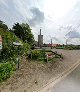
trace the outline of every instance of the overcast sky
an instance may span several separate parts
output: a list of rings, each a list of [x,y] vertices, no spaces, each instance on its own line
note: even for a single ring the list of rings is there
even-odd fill
[[[51,38],[53,39],[53,43],[63,43],[61,44],[65,43],[65,39],[70,38],[69,43],[74,44],[72,43],[76,44],[80,44],[80,30],[79,32],[80,28],[80,0],[0,0],[0,20],[4,21],[9,27],[13,27],[11,26],[15,24],[13,23],[20,22],[18,23],[26,22],[31,26],[33,34],[35,35],[35,39],[37,40],[37,36],[39,33],[40,28],[42,29],[42,33],[44,36],[44,42],[45,42],[49,43]]]

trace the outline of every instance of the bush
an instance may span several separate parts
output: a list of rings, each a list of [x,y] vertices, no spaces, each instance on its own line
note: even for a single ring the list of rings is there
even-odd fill
[[[32,59],[42,60],[41,59],[41,57],[43,61],[46,57],[45,52],[45,50],[33,50],[32,53]]]
[[[50,61],[54,59],[55,58],[63,58],[63,55],[62,54],[58,54],[57,51],[54,52],[50,50],[33,50],[32,53],[32,59],[38,60],[41,61],[47,61],[46,54],[47,53],[49,53],[56,56],[52,58],[49,58]]]
[[[10,77],[13,72],[15,69],[14,65],[15,67],[15,65],[9,62],[5,62],[7,63],[0,63],[0,81],[1,83],[4,79],[5,80]]]
[[[38,59],[39,58],[41,53],[40,52],[39,50],[33,50],[32,53],[32,59]]]
[[[46,56],[46,50],[41,50],[40,53],[40,57],[41,57],[45,58]]]
[[[47,59],[45,58],[38,58],[39,61],[45,61],[46,63]]]
[[[80,50],[80,46],[76,45],[68,45],[64,47],[66,48],[64,49],[73,50]]]

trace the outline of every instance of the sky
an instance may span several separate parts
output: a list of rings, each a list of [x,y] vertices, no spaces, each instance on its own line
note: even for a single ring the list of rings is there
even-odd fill
[[[64,44],[65,44],[67,38],[68,40],[69,38],[68,43],[71,44],[80,44],[80,13],[80,0],[0,0],[0,20],[4,21],[10,28],[17,22],[22,23],[22,22],[26,23],[27,22],[30,26],[34,35],[36,41],[38,39],[37,36],[39,34],[40,28],[42,29],[42,33],[44,36],[44,43],[50,43],[51,38],[53,40],[53,44],[57,43]]]

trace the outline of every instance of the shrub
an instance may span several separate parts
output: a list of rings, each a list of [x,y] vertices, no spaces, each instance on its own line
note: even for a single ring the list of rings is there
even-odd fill
[[[44,60],[46,58],[45,51],[46,50],[33,50],[32,53],[32,59],[33,59],[42,60],[40,59]]]
[[[18,38],[18,37],[14,35],[14,33],[7,31],[2,30],[4,29],[0,29],[0,35],[1,35],[3,39],[2,38],[3,43],[3,47],[0,54],[0,61],[5,60],[12,58],[16,57],[15,58],[19,56],[17,55],[23,55],[23,54],[27,55],[27,51],[29,48],[29,44],[25,43]],[[13,42],[17,42],[16,41],[20,42],[24,45],[23,46],[19,46],[19,47],[13,45]]]
[[[41,54],[39,50],[33,50],[32,53],[32,59],[38,59],[40,55]]]
[[[45,58],[46,56],[46,52],[45,54],[46,50],[41,50],[40,53],[40,57],[41,57]]]
[[[7,62],[5,63],[0,63],[0,82],[7,79],[8,78],[9,78],[15,69],[14,65],[15,66],[13,63]]]

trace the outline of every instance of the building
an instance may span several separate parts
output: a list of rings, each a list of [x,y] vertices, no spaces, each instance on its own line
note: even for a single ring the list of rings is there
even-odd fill
[[[60,44],[54,44],[48,43],[50,44],[44,44],[48,47],[52,47],[50,46],[54,47],[61,46]]]
[[[38,35],[38,47],[40,47],[40,49],[43,45],[43,35],[41,35],[41,28],[40,30],[40,35]]]

